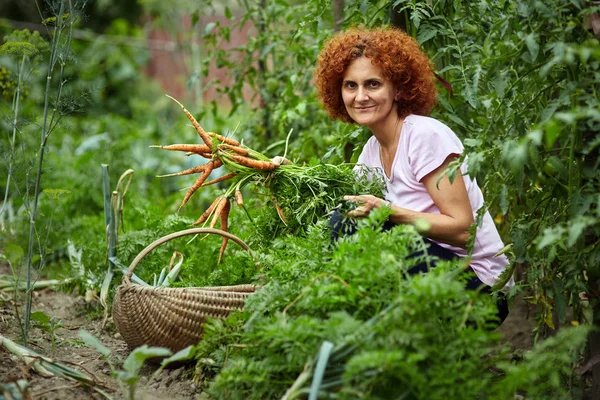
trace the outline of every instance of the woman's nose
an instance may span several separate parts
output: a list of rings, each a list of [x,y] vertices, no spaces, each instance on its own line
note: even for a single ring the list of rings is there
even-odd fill
[[[364,87],[360,86],[359,87],[357,91],[356,100],[360,102],[364,101],[368,99],[368,95],[367,91]]]

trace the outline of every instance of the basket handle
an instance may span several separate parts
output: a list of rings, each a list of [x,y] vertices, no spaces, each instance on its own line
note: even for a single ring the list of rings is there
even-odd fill
[[[160,245],[173,239],[188,235],[203,234],[217,234],[232,240],[245,250],[250,252],[248,245],[235,235],[225,231],[213,228],[190,228],[192,229],[183,230],[172,233],[162,237],[154,241],[141,251],[134,259],[130,265],[124,276],[127,280],[131,279],[134,270],[137,265],[147,254]]]

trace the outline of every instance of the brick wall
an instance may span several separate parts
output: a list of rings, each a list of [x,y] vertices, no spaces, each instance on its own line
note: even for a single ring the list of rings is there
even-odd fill
[[[144,73],[158,81],[166,93],[176,98],[185,100],[194,97],[194,90],[187,85],[193,72],[192,67],[190,49],[190,44],[182,42],[181,38],[173,37],[165,31],[156,29],[148,35],[149,42],[158,43],[171,43],[171,46],[151,46],[151,59]],[[202,16],[193,28],[189,17],[182,20],[182,31],[188,31],[192,29],[196,29],[202,32],[208,23],[217,22],[222,26],[231,26],[233,22],[224,17],[214,16]],[[252,35],[253,29],[251,23],[246,23],[242,30],[238,28],[231,28],[230,43],[223,43],[221,48],[225,50],[245,44],[248,39],[248,34]],[[211,80],[218,79],[226,83],[230,81],[225,68],[216,68],[215,63],[211,62],[208,77],[200,77],[203,85]],[[214,100],[221,104],[228,104],[228,99],[216,92],[215,88],[211,87],[202,95],[205,102]],[[201,58],[211,57],[202,47],[202,43],[198,42]]]

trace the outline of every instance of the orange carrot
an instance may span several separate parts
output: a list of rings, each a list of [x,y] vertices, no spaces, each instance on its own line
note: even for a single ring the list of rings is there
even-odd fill
[[[221,144],[217,146],[220,149],[227,149],[233,151],[238,154],[244,156],[248,156],[249,152],[248,150],[239,146],[235,146],[227,144]]]
[[[214,163],[213,169],[217,169],[223,165],[222,161],[221,160],[217,158],[217,159],[212,160]]]
[[[241,207],[243,207],[244,206],[242,193],[241,190],[237,189],[235,191],[235,200],[237,205]]]
[[[208,132],[208,136],[209,135],[224,143],[234,146],[240,146],[240,143],[237,141],[233,139],[217,134],[213,132]]]
[[[183,110],[185,114],[192,123],[192,124],[205,144],[210,147],[212,147],[212,141],[210,137],[203,129],[196,120],[193,116],[179,101],[172,97],[168,95],[165,95],[177,103]]]
[[[163,175],[158,175],[156,176],[160,178],[164,177],[181,176],[193,174],[202,172],[206,169],[208,164],[203,164],[205,165],[201,165],[175,173]]]
[[[215,179],[208,182],[203,183],[202,186],[207,186],[220,182],[230,179],[236,176],[238,174],[234,173],[231,173],[227,174]]]
[[[201,224],[205,222],[211,214],[213,211],[215,207],[221,200],[222,196],[217,196],[213,202],[209,207],[200,217],[193,225],[196,226]]]
[[[229,203],[229,201],[225,196],[221,196],[222,200],[215,206],[213,217],[210,224],[210,228],[214,228],[214,227],[222,212],[225,206],[225,205]]]
[[[199,155],[203,157],[204,158],[208,159],[212,159],[213,158],[213,154],[211,153],[202,153],[188,152],[187,151],[186,156]]]
[[[239,164],[247,167],[252,168],[263,171],[271,171],[275,169],[276,165],[269,161],[258,160],[250,159],[250,158],[234,154],[230,154],[232,155],[227,155]]]
[[[283,210],[277,203],[275,197],[273,197],[271,198],[275,208],[281,220],[285,223],[287,222]]]
[[[226,232],[228,231],[228,216],[230,209],[230,203],[229,199],[225,199],[225,204],[220,215],[221,229]],[[228,237],[223,237],[218,260],[218,264],[220,264],[228,242]]]
[[[166,150],[179,151],[183,151],[192,153],[196,154],[207,153],[211,153],[211,149],[208,145],[188,144],[173,144],[171,145],[153,145],[149,147],[154,148],[160,148]]]
[[[201,175],[192,186],[188,191],[185,196],[182,203],[179,208],[180,209],[186,204],[189,199],[195,192],[199,188],[200,188],[206,179],[210,174],[214,168],[215,161],[211,160],[206,165],[206,167]]]

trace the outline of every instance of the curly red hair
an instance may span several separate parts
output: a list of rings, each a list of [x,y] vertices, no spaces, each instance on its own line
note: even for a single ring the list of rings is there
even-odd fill
[[[371,29],[353,28],[335,35],[326,43],[319,55],[314,75],[315,84],[321,101],[330,117],[348,122],[353,122],[346,110],[341,93],[343,77],[346,69],[353,60],[363,56],[371,59],[374,64],[382,68],[384,76],[392,81],[395,87],[400,89],[400,97],[398,101],[398,113],[401,118],[411,114],[428,116],[437,101],[437,89],[435,83],[432,63],[428,56],[421,50],[419,44],[411,37],[399,29],[393,28],[381,28]]]

